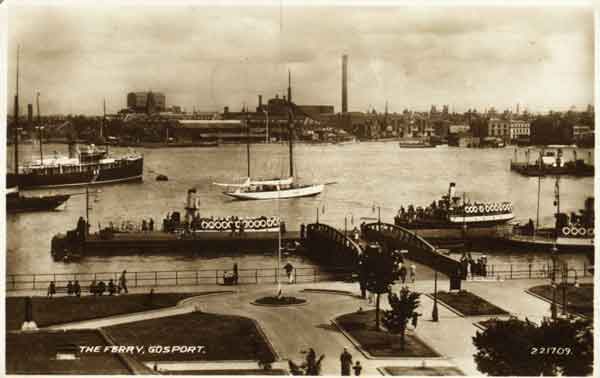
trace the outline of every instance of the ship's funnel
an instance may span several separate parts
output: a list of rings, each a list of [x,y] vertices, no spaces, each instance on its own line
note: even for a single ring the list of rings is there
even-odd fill
[[[74,141],[70,141],[68,146],[69,156],[71,159],[75,158],[77,153],[76,149],[77,147],[76,143]]]
[[[449,187],[449,191],[448,193],[450,202],[454,197],[455,195],[455,183],[450,183]]]
[[[196,206],[197,202],[195,197],[196,193],[196,189],[190,189],[188,190],[186,208],[189,209],[194,209],[198,208]]]

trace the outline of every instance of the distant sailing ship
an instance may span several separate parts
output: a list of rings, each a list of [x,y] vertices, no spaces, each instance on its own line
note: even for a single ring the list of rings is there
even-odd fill
[[[141,181],[143,176],[143,155],[131,151],[123,156],[110,156],[107,145],[103,151],[92,144],[81,151],[74,142],[69,144],[69,156],[60,156],[55,153],[53,157],[44,157],[41,130],[40,126],[40,159],[29,162],[22,166],[18,166],[18,136],[15,145],[15,172],[19,177],[19,186],[24,189],[29,189],[63,187],[85,185],[92,183],[97,184],[112,183],[130,181]]]
[[[18,163],[19,125],[19,116],[18,112],[19,104],[18,98],[19,94],[19,78],[18,74],[19,60],[18,51],[17,53],[17,81],[15,99],[15,119],[14,130],[15,152],[15,173],[6,179],[6,209],[7,213],[25,212],[34,211],[46,211],[53,210],[64,204],[70,197],[69,195],[51,195],[31,197],[22,196],[19,192],[19,186],[20,180]],[[39,92],[38,94],[38,120],[39,118]]]
[[[325,184],[298,184],[294,175],[293,148],[293,132],[292,128],[293,120],[293,110],[295,105],[288,99],[289,165],[290,176],[286,178],[276,178],[265,180],[258,180],[252,179],[250,169],[250,141],[248,137],[247,146],[247,160],[248,168],[246,180],[241,184],[213,183],[216,185],[225,187],[229,189],[223,192],[225,195],[242,200],[257,200],[282,199],[315,196],[321,193],[324,189]],[[291,94],[291,88],[288,89]],[[291,77],[290,80],[290,88],[291,86]]]

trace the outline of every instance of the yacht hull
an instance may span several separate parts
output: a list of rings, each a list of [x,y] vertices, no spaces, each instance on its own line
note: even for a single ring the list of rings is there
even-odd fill
[[[309,185],[300,187],[271,191],[254,192],[248,191],[244,191],[224,192],[225,195],[241,200],[261,200],[284,199],[315,196],[321,193],[324,189],[324,184],[318,184],[314,185]]]

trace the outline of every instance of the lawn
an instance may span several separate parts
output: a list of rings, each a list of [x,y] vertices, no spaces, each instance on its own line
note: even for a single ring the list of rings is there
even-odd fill
[[[406,343],[404,352],[400,348],[400,335],[395,335],[391,334],[386,331],[378,331],[374,329],[375,325],[375,310],[358,312],[342,315],[335,320],[341,328],[355,339],[363,349],[373,356],[378,357],[438,357],[439,355],[418,338],[412,330],[407,330],[406,335]],[[379,316],[383,317],[383,310]]]
[[[395,376],[462,376],[465,374],[457,368],[453,367],[387,367],[382,368],[388,375]]]
[[[93,330],[73,330],[73,331],[21,333],[6,333],[6,373],[11,374],[129,374],[131,373],[115,354],[98,353],[80,354],[78,359],[72,360],[56,360],[56,352],[66,345],[77,346],[103,346],[107,344],[98,332]]]
[[[591,318],[593,317],[593,308],[594,288],[593,284],[581,284],[578,288],[571,284],[566,286],[566,296],[568,305],[567,310],[578,313]],[[529,291],[545,298],[549,301],[552,301],[553,297],[553,288],[549,285],[541,285],[530,288]],[[558,305],[563,305],[563,290],[561,286],[558,286],[556,290],[556,298]]]
[[[116,296],[84,296],[80,297],[70,296],[64,296],[51,298],[45,297],[32,297],[33,319],[39,327],[43,327],[63,323],[86,320],[150,310],[167,307],[174,306],[181,300],[199,294],[183,293],[154,293],[151,304],[149,300],[149,294],[131,294]],[[19,330],[25,318],[25,297],[6,297],[6,330]]]
[[[508,312],[496,306],[482,298],[470,292],[462,290],[458,292],[451,292],[437,291],[437,298],[445,304],[453,308],[466,316],[502,315],[508,315]]]
[[[106,328],[117,345],[160,346],[205,346],[205,353],[153,353],[135,354],[141,361],[148,361],[241,360],[275,359],[265,340],[252,320],[244,317],[195,312],[186,314],[148,320],[118,325]]]

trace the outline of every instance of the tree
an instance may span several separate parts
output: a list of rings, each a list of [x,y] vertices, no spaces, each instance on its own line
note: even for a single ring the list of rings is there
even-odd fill
[[[474,357],[479,370],[486,374],[496,376],[514,376],[565,375],[586,375],[591,373],[593,360],[593,347],[591,322],[587,321],[568,319],[544,320],[539,326],[528,320],[523,321],[516,318],[512,318],[508,320],[496,320],[483,332],[478,332],[473,339],[474,344],[478,350]],[[564,352],[569,349],[569,353]]]
[[[376,294],[376,329],[379,330],[380,318],[380,295],[389,291],[389,287],[394,281],[396,277],[395,266],[396,268],[396,258],[392,254],[388,248],[383,248],[379,243],[370,243],[365,249],[362,259],[362,271],[364,275],[364,283],[368,291],[372,292]]]
[[[401,350],[404,351],[405,347],[405,333],[407,325],[410,319],[419,315],[416,311],[420,304],[419,297],[420,297],[420,293],[410,291],[407,287],[403,287],[400,292],[400,296],[394,293],[390,293],[388,297],[389,302],[392,309],[388,311],[384,311],[383,322],[390,333],[401,335]]]

